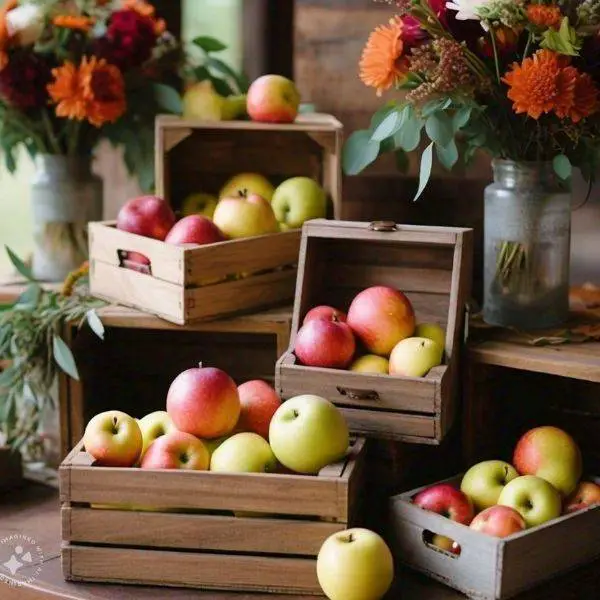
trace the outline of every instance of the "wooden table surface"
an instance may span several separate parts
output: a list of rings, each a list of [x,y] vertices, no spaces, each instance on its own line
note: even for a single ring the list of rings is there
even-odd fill
[[[60,563],[60,523],[58,494],[56,490],[36,484],[30,484],[22,489],[8,494],[0,495],[0,599],[5,600],[165,600],[204,600],[308,600],[308,597],[221,592],[152,587],[70,583],[63,581]],[[600,564],[596,563],[580,569],[520,596],[516,600],[591,600],[598,597],[596,592],[600,587]],[[39,546],[44,556],[27,569],[32,573],[37,573],[35,579],[22,587],[11,586],[7,571],[1,566],[12,554],[13,545],[3,540],[12,535],[30,536]],[[388,599],[415,600],[456,600],[465,599],[463,595],[412,572],[399,571],[394,589],[388,594]]]

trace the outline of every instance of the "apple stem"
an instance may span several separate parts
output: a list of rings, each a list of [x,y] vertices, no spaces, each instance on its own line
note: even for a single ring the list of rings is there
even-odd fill
[[[336,313],[332,313],[332,317],[331,318],[332,322],[339,322],[339,319]]]
[[[420,345],[422,346],[420,347],[424,347],[425,346],[425,342],[423,340]]]
[[[299,414],[297,410],[295,408],[293,411],[294,418],[300,417],[299,416]]]
[[[248,194],[248,189],[246,188],[239,190],[240,196],[240,197],[244,198],[247,198]]]
[[[113,434],[117,434],[118,433],[118,429],[117,424],[118,420],[116,416],[113,416]]]

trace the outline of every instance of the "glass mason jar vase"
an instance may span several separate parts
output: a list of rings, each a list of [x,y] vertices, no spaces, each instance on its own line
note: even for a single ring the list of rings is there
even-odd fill
[[[101,220],[103,212],[103,181],[91,171],[91,157],[86,156],[38,155],[35,161],[35,170],[31,188],[31,204],[33,217],[34,245],[32,261],[32,271],[35,278],[41,281],[56,282],[62,281],[73,270],[77,268],[87,259],[88,253],[87,226],[88,222]]]
[[[493,163],[494,181],[485,191],[484,274],[484,319],[488,324],[523,329],[542,329],[561,325],[568,318],[569,275],[571,228],[571,193],[555,176],[551,162],[523,163],[497,159]]]

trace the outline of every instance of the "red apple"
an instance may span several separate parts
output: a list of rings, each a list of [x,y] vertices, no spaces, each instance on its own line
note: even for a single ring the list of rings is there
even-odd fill
[[[264,381],[260,380],[252,380],[238,386],[238,390],[241,407],[241,411],[236,430],[256,433],[264,438],[268,441],[269,428],[272,417],[281,404],[281,399],[271,385]]]
[[[471,528],[475,530],[491,536],[502,538],[525,529],[526,525],[525,521],[519,512],[512,507],[500,505],[495,505],[488,508],[476,515],[470,525]]]
[[[116,467],[130,467],[136,463],[142,451],[143,441],[141,430],[136,420],[124,412],[113,410],[98,414],[89,421],[85,430],[83,440],[85,451],[94,457],[98,465]]]
[[[191,434],[179,431],[171,431],[153,441],[142,459],[141,468],[150,469],[173,469],[196,470],[208,470],[210,460],[209,453],[203,442]]]
[[[240,402],[237,386],[230,376],[220,369],[200,366],[199,368],[188,369],[176,377],[169,388],[167,396],[167,411],[178,430],[186,432],[201,438],[211,439],[223,436],[231,432],[236,425],[240,414]]]
[[[352,331],[347,324],[339,321],[334,317],[328,320],[324,319],[313,319],[304,324],[297,333],[294,352],[301,363],[308,366],[342,369],[348,367],[352,360],[355,350],[355,340]]]
[[[374,286],[360,292],[353,300],[348,311],[347,322],[369,353],[387,357],[398,342],[413,335],[415,328],[415,316],[413,308],[409,300],[402,292],[386,286]]]
[[[298,115],[300,100],[300,94],[293,81],[279,75],[265,75],[252,82],[247,94],[247,113],[253,121],[269,123],[293,123]]]
[[[438,534],[434,534],[432,539],[430,543],[434,546],[452,554],[461,555],[461,548],[459,544],[455,541],[445,536]]]
[[[142,196],[129,200],[120,210],[117,217],[117,228],[132,233],[143,236],[160,240],[164,240],[176,221],[176,217],[168,203],[164,200],[155,196]]]
[[[571,513],[583,509],[594,504],[600,504],[600,485],[593,482],[585,481],[581,481],[575,491],[565,500],[565,513]]]
[[[434,512],[462,524],[469,525],[474,516],[474,508],[468,496],[449,484],[442,483],[436,484],[421,491],[413,499],[413,503],[421,508]]]
[[[166,243],[178,245],[185,244],[197,244],[202,245],[225,241],[225,237],[218,227],[209,218],[199,215],[190,215],[177,222],[169,232],[165,240]]]
[[[306,324],[308,321],[316,319],[326,319],[331,320],[335,316],[338,321],[346,323],[347,319],[347,315],[343,312],[333,307],[324,305],[320,305],[315,307],[308,311],[305,317],[304,316],[303,324]]]
[[[564,431],[554,426],[542,426],[530,430],[524,434],[518,442],[514,451],[513,460],[513,465],[521,475],[534,475],[546,480],[556,488],[563,496],[567,496],[574,491],[582,474],[582,459],[579,447],[570,435]]]

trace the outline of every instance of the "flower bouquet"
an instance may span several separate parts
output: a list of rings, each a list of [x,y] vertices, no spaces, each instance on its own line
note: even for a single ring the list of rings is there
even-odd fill
[[[91,171],[91,161],[94,150],[103,139],[123,148],[125,163],[130,173],[136,175],[143,190],[151,189],[153,181],[154,119],[157,113],[182,111],[178,90],[164,81],[174,80],[179,66],[179,49],[152,5],[142,0],[5,0],[0,6],[0,152],[9,171],[16,170],[19,151],[24,150],[35,159],[36,169],[32,186],[32,203],[36,247],[33,258],[33,272],[39,279],[60,280],[87,256],[86,222],[102,218],[102,183]]]
[[[368,129],[354,132],[345,146],[344,167],[347,174],[358,174],[385,151],[403,155],[419,148],[423,130],[429,141],[422,153],[416,199],[423,193],[431,174],[434,157],[449,170],[459,163],[468,164],[479,149],[492,156],[495,182],[486,191],[485,319],[495,324],[537,327],[553,326],[566,317],[570,234],[569,182],[575,166],[587,180],[592,181],[600,163],[600,0],[387,0],[396,7],[394,17],[371,33],[359,63],[360,79],[380,95],[391,89],[402,91],[375,114]]]

